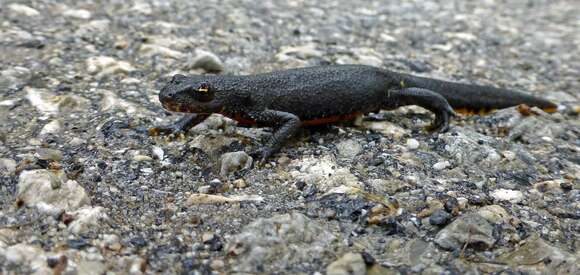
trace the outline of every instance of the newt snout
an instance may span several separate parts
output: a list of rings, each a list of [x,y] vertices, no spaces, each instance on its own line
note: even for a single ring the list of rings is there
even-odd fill
[[[208,81],[198,81],[194,78],[189,78],[183,75],[177,74],[160,90],[159,99],[163,107],[169,111],[189,113],[213,113],[219,111],[221,105],[215,98],[215,93]]]

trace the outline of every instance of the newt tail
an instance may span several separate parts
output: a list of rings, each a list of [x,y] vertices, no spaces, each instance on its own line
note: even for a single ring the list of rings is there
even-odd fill
[[[483,115],[497,109],[502,109],[523,104],[540,108],[546,112],[553,113],[557,111],[557,105],[544,99],[520,92],[511,90],[487,86],[476,85],[451,82],[415,76],[404,74],[400,74],[402,83],[406,86],[415,87],[431,90],[443,96],[453,108],[456,112],[469,115],[476,114]]]

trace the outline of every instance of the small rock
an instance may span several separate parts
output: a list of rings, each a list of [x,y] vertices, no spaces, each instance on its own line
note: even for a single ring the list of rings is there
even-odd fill
[[[564,191],[561,186],[566,181],[562,180],[549,180],[551,181],[547,181],[539,182],[533,185],[533,188],[539,191],[539,192],[546,193],[558,194],[563,192]]]
[[[222,155],[221,160],[220,176],[225,177],[234,172],[237,171],[250,168],[253,162],[253,158],[243,151],[236,152],[229,152]]]
[[[243,179],[237,179],[233,181],[233,184],[235,188],[246,188],[248,186],[245,180]]]
[[[447,224],[450,220],[452,216],[447,212],[441,209],[437,209],[433,213],[429,218],[429,222],[431,225],[442,226]]]
[[[82,9],[70,9],[72,10],[67,10],[62,13],[63,16],[72,18],[81,19],[87,20],[91,18],[92,15],[90,11]]]
[[[113,92],[108,90],[100,90],[100,93],[103,95],[101,103],[101,111],[106,111],[117,110],[125,112],[128,114],[134,114],[137,110],[136,106],[128,101],[123,99]]]
[[[323,157],[310,157],[302,159],[298,159],[291,162],[290,166],[298,166],[300,171],[293,171],[292,175],[297,181],[301,181],[308,185],[316,186],[323,191],[327,191],[333,188],[341,185],[358,188],[362,188],[362,184],[359,182],[358,178],[345,168],[336,168],[340,166],[329,156],[325,156]]]
[[[17,66],[9,67],[4,70],[0,70],[0,89],[5,90],[12,90],[17,89],[25,85],[31,77],[32,73],[30,69],[23,67]],[[23,31],[15,33],[13,39],[14,43],[25,43],[35,39],[31,34]],[[19,99],[10,99],[8,100],[4,100],[0,106],[7,107],[13,106],[17,103]],[[1,37],[5,39],[7,37]]]
[[[8,109],[10,109],[15,106],[18,102],[20,100],[16,99],[11,99],[13,100],[6,100],[0,101],[0,107],[4,107]],[[1,82],[2,80],[0,79],[0,88],[3,88],[3,86],[8,86],[6,85],[2,85],[5,84]]]
[[[102,246],[108,249],[115,251],[119,251],[122,247],[119,236],[118,236],[114,234],[104,234],[103,237]]]
[[[63,172],[58,172],[54,173],[47,170],[28,170],[22,172],[19,177],[17,196],[25,205],[37,207],[40,211],[51,214],[55,214],[64,211],[73,211],[81,207],[89,204],[90,200],[84,189],[75,180],[67,180]]]
[[[24,89],[26,93],[26,98],[30,103],[33,106],[41,112],[45,114],[56,114],[59,112],[83,111],[86,110],[86,106],[91,103],[87,99],[76,95],[67,95],[57,96],[50,93],[45,90],[27,87]]]
[[[102,33],[108,31],[110,27],[110,20],[106,19],[101,19],[97,20],[93,20],[84,24],[80,25],[78,30],[75,34],[76,36],[90,38],[94,37],[95,32],[96,33]]]
[[[367,274],[366,264],[361,254],[357,253],[347,253],[337,260],[327,266],[326,271],[326,275],[363,275]]]
[[[304,45],[294,47],[286,46],[282,47],[281,50],[275,57],[278,61],[285,62],[297,58],[303,60],[316,57],[321,57],[323,53],[316,49],[316,44],[312,43]]]
[[[347,140],[345,140],[336,145],[338,152],[339,156],[350,159],[354,157],[359,154],[362,150],[363,149],[361,145],[355,140],[351,139]]]
[[[107,215],[104,208],[99,206],[100,207],[85,207],[81,208],[76,211],[69,213],[74,219],[68,226],[68,228],[72,233],[77,234],[86,234],[87,232],[96,231],[96,228],[102,226],[104,221],[108,219]]]
[[[258,203],[263,202],[263,197],[256,195],[248,195],[232,196],[228,197],[216,195],[203,194],[197,193],[198,194],[193,194],[189,197],[185,203],[186,206],[189,206],[203,204],[214,204],[229,203],[246,202],[244,201],[251,202],[256,202]]]
[[[17,164],[16,163],[14,160],[6,158],[0,158],[0,175],[13,175],[14,171],[15,172]]]
[[[209,185],[202,185],[204,186],[200,186],[197,191],[198,192],[202,194],[207,194],[214,193],[211,186]]]
[[[61,121],[56,119],[44,125],[39,134],[41,135],[39,136],[44,136],[50,134],[57,134],[61,132],[62,128]]]
[[[508,223],[511,218],[511,215],[502,207],[498,205],[487,205],[489,206],[484,206],[478,209],[477,214],[478,214],[484,218],[489,222],[494,224],[507,223]]]
[[[78,274],[106,274],[107,272],[107,267],[104,261],[96,260],[94,260],[80,259],[78,263],[77,264],[77,270]],[[139,273],[130,273],[133,274],[141,274]]]
[[[91,57],[86,60],[86,68],[88,73],[95,74],[99,78],[115,74],[126,74],[135,70],[135,69],[129,62],[123,61],[119,61],[111,57],[105,56],[94,56],[96,57]]]
[[[230,188],[230,184],[223,182],[218,179],[214,179],[210,181],[209,185],[211,190],[210,189],[210,193],[222,193],[227,192]]]
[[[85,140],[77,137],[73,137],[69,142],[70,145],[73,146],[78,146],[82,145],[86,143],[86,140]]]
[[[221,260],[215,259],[211,261],[210,266],[212,270],[220,270],[224,269],[225,265],[225,262]]]
[[[37,148],[36,150],[35,157],[36,157],[41,160],[45,160],[58,161],[62,160],[63,155],[61,151],[55,149],[45,148]]]
[[[493,231],[494,231],[493,225],[489,223],[486,219],[475,213],[470,213],[461,216],[441,230],[436,236],[435,241],[441,247],[448,250],[457,250],[462,249],[465,244],[477,250],[483,250],[490,249],[496,242]]]
[[[0,249],[0,255],[6,262],[9,265],[28,267],[36,267],[33,274],[52,274],[52,270],[47,266],[46,261],[47,255],[41,247],[20,243],[9,247],[5,249]]]
[[[415,150],[419,148],[420,144],[416,139],[410,138],[411,139],[407,139],[406,144],[408,149],[411,150]]]
[[[517,203],[521,202],[524,198],[524,194],[520,191],[519,190],[501,189],[497,189],[490,193],[492,198],[497,201],[505,201],[513,203]]]
[[[157,160],[163,161],[164,159],[164,151],[161,147],[155,146],[153,146],[151,151],[152,151],[153,156],[155,156]]]
[[[145,155],[137,154],[133,156],[133,160],[135,161],[142,162],[148,162],[153,161],[153,158],[149,156]]]
[[[20,233],[20,231],[8,228],[4,228],[0,229],[0,254],[2,250],[3,249],[7,247],[16,240],[17,240],[18,236]]]
[[[497,256],[495,261],[511,266],[525,266],[533,269],[527,271],[530,273],[545,274],[580,274],[579,257],[572,254],[545,241],[536,234],[534,234],[525,240],[513,251]]]
[[[291,161],[291,159],[286,156],[281,156],[277,161],[279,165],[285,166],[289,164]]]
[[[188,68],[195,69],[202,69],[208,72],[214,72],[214,73],[223,71],[224,67],[223,63],[219,58],[219,57],[212,53],[207,51],[197,49],[195,52],[195,57],[191,61],[189,66],[188,64]]]
[[[232,260],[231,266],[234,272],[270,274],[280,270],[289,270],[293,266],[313,261],[319,261],[322,254],[337,241],[337,237],[316,220],[312,220],[303,214],[297,213],[277,215],[270,218],[261,218],[257,219],[243,228],[240,233],[231,237],[226,247],[226,251]]]
[[[8,7],[12,12],[17,13],[21,15],[27,16],[31,17],[40,15],[40,14],[37,10],[25,5],[13,3],[15,4],[12,4],[8,5]]]
[[[140,54],[144,57],[148,57],[159,56],[174,59],[180,59],[185,58],[185,54],[179,51],[171,49],[170,48],[159,45],[153,44],[143,44],[140,48],[139,50]]]
[[[400,140],[402,138],[407,134],[408,130],[401,127],[393,123],[386,121],[363,121],[361,126],[367,129],[369,129],[380,133],[387,137],[390,137],[396,140]]]
[[[382,60],[378,57],[370,55],[359,55],[358,58],[358,64],[368,65],[370,66],[381,67],[383,64]]]
[[[219,158],[221,153],[222,148],[227,147],[231,144],[237,140],[233,138],[226,137],[223,135],[210,136],[208,135],[196,135],[189,143],[190,146],[201,150],[212,158]]]
[[[439,170],[439,171],[447,168],[451,165],[449,161],[440,161],[442,162],[438,162],[433,165],[433,169],[438,170]]]

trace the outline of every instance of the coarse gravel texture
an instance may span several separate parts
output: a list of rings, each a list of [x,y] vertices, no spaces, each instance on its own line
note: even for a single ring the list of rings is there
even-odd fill
[[[506,0],[310,1],[290,0],[238,1],[2,0],[0,8],[0,273],[72,274],[177,273],[206,274],[478,274],[482,273],[579,274],[580,250],[580,105],[580,5],[577,0]],[[423,130],[433,116],[422,108],[412,107],[372,115],[356,123],[303,130],[264,166],[257,166],[249,155],[267,138],[270,130],[239,128],[231,120],[215,115],[180,138],[149,137],[147,128],[176,121],[178,115],[164,111],[157,100],[158,89],[175,73],[196,74],[206,73],[249,74],[302,66],[351,63],[372,65],[423,76],[511,88],[548,98],[562,106],[558,113],[548,114],[536,109],[510,108],[484,116],[464,116],[453,120],[449,133],[432,134]]]

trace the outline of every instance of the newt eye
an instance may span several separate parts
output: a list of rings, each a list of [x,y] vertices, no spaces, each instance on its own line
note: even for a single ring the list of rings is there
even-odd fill
[[[194,87],[193,91],[194,91],[193,95],[195,99],[201,102],[207,102],[211,101],[214,97],[214,92],[210,86],[208,82],[201,82],[197,87],[197,88]]]
[[[204,93],[208,93],[210,88],[208,83],[204,83],[206,82],[200,84],[198,89],[196,90],[199,92]]]

